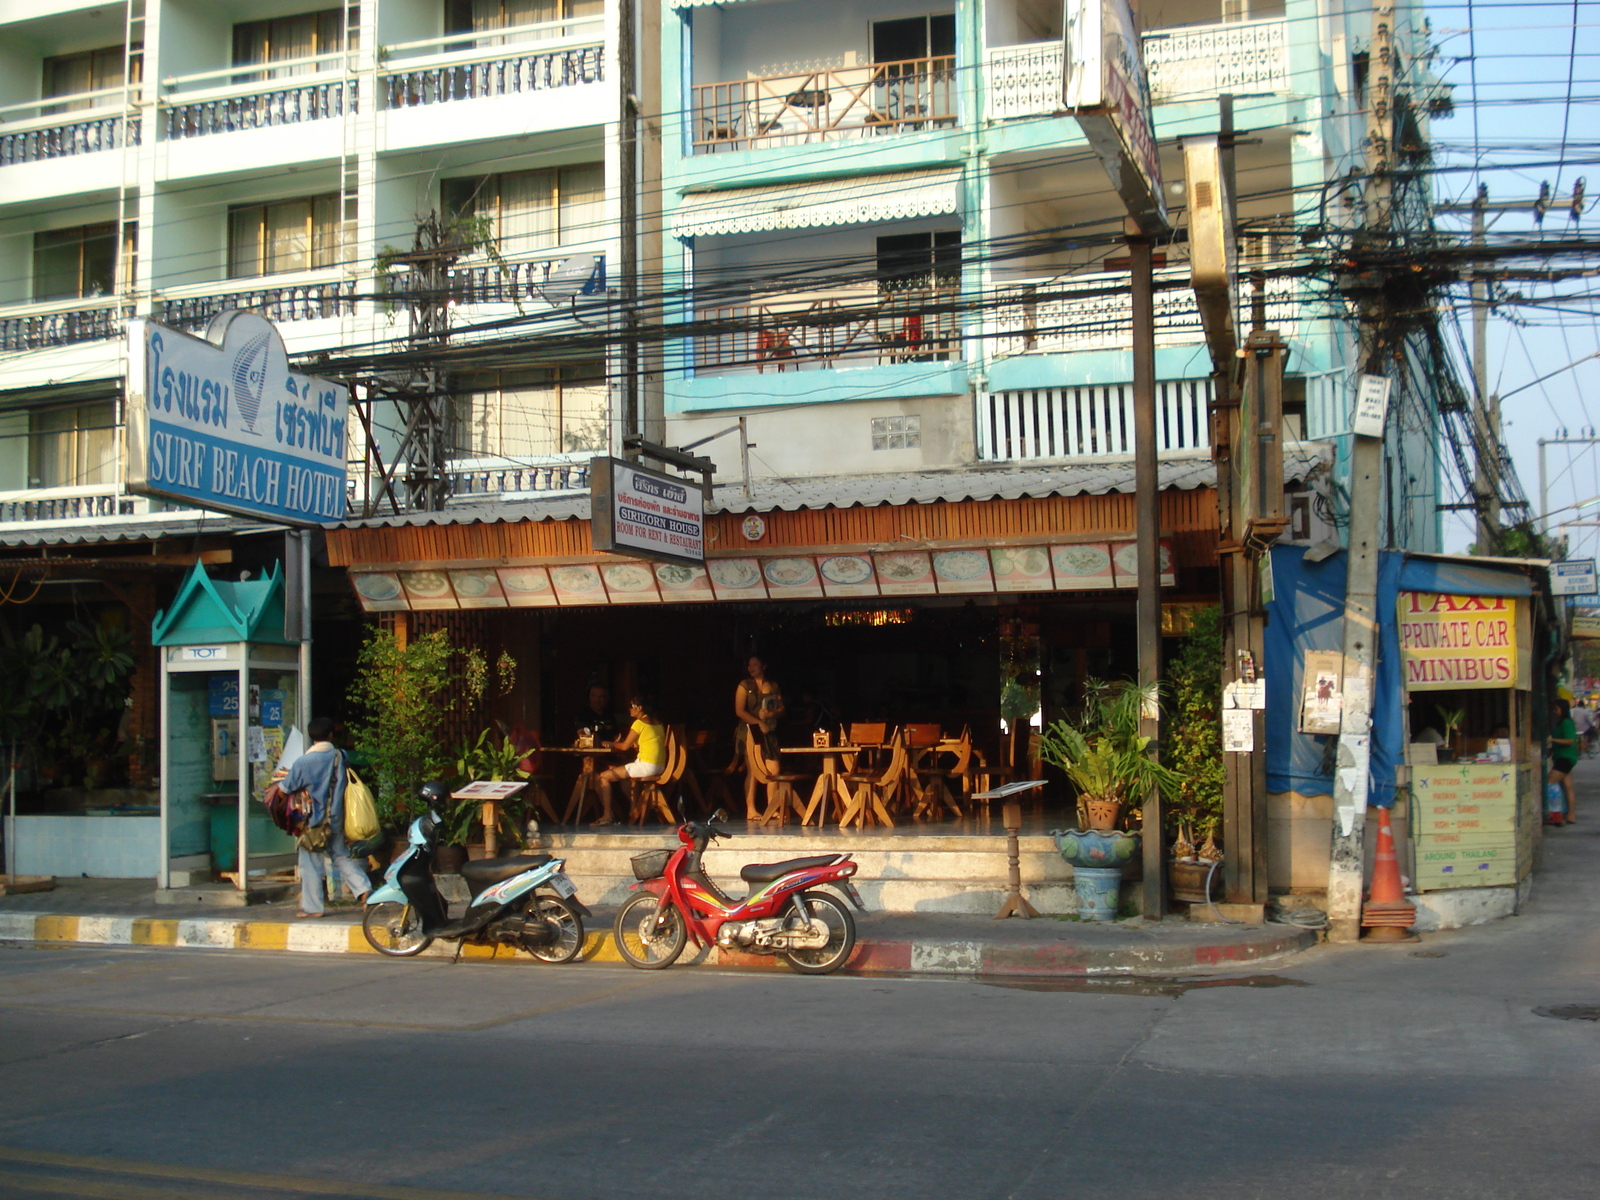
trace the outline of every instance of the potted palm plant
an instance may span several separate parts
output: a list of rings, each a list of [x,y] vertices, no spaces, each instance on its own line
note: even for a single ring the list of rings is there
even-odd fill
[[[1037,740],[1042,761],[1063,771],[1077,791],[1078,828],[1053,831],[1060,854],[1074,868],[1080,915],[1104,920],[1113,917],[1122,864],[1133,859],[1139,850],[1140,836],[1132,827],[1141,814],[1142,803],[1152,788],[1171,789],[1179,782],[1175,773],[1154,761],[1148,754],[1149,739],[1138,731],[1143,710],[1158,703],[1158,685],[1142,687],[1130,681],[1114,682],[1090,680],[1078,721],[1058,720],[1043,728]]]
[[[465,782],[484,781],[506,781],[526,779],[530,773],[520,765],[528,754],[515,740],[496,728],[483,730],[475,741],[465,742],[457,749],[454,765],[456,774]],[[474,850],[483,847],[483,841],[468,845],[475,831],[481,833],[484,804],[480,798],[459,801],[444,818],[441,849],[460,848],[462,860]],[[521,823],[522,804],[515,802],[498,804],[496,814],[497,841],[517,846],[523,843]]]

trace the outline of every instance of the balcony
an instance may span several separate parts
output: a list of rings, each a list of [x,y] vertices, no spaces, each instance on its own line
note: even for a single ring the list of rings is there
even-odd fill
[[[274,62],[269,69],[254,70],[236,66],[162,80],[163,90],[178,94],[162,98],[165,137],[170,141],[248,130],[289,126],[340,117],[357,110],[357,81],[346,77],[347,56],[342,52]]]
[[[959,293],[955,288],[929,288],[880,293],[863,289],[843,289],[778,297],[759,303],[713,307],[700,310],[697,319],[703,323],[736,326],[732,331],[706,334],[697,339],[696,364],[703,373],[748,370],[776,372],[960,360],[960,318],[955,306]]]
[[[557,491],[582,491],[588,489],[588,468],[596,452],[603,452],[604,447],[570,454],[514,460],[503,459],[455,460],[446,465],[450,498],[465,501],[486,496],[509,497],[521,494]]]
[[[1023,354],[1066,354],[1088,351],[1127,349],[1132,342],[1130,280],[1126,272],[1103,272],[1013,285],[1016,302],[994,308],[988,323],[995,357]],[[1157,270],[1154,301],[1156,346],[1161,347],[1201,344],[1206,339],[1190,284],[1187,264]],[[1266,280],[1267,325],[1291,337],[1296,329],[1298,279],[1273,277]]]
[[[1239,96],[1286,93],[1291,91],[1286,20],[1269,20],[1196,26],[1146,32],[1141,39],[1152,99],[1156,103],[1177,103],[1211,99],[1224,92]],[[987,114],[997,120],[1059,113],[1063,51],[1061,42],[1040,42],[989,48]]]
[[[46,523],[81,520],[99,520],[118,517],[143,517],[158,512],[183,509],[192,515],[196,511],[148,497],[127,494],[121,483],[90,485],[0,492],[0,526]]]
[[[0,167],[93,153],[140,144],[141,124],[139,117],[128,111],[137,100],[128,88],[118,87],[0,107]],[[65,113],[45,111],[82,103],[90,106]]]
[[[203,328],[216,314],[229,309],[255,310],[272,321],[282,323],[337,318],[354,314],[357,282],[341,278],[337,271],[316,271],[294,276],[265,277],[260,280],[233,280],[168,289],[161,292],[157,320],[175,328],[191,330]]]
[[[704,153],[815,143],[953,126],[958,118],[956,63],[952,55],[696,85],[693,89],[694,151]]]
[[[134,314],[132,309],[119,297],[73,299],[12,306],[0,310],[0,352],[30,351],[119,338],[124,332],[126,319]]]
[[[515,95],[599,82],[604,80],[604,19],[589,17],[540,22],[496,30],[492,36],[456,34],[381,47],[379,56],[384,65],[380,82],[385,108],[404,109],[483,98]]]
[[[552,285],[551,273],[573,259],[592,258],[592,271],[576,294],[580,296],[604,295],[606,285],[604,254],[579,251],[552,258],[505,261],[501,263],[468,263],[446,270],[446,288],[452,301],[459,304],[510,304],[520,306],[527,301],[546,303],[546,294]],[[576,281],[558,281],[564,295],[569,294]],[[397,280],[390,283],[396,295],[403,289],[395,286]]]
[[[1131,383],[1037,389],[980,394],[977,399],[977,452],[982,461],[1026,461],[1044,459],[1131,455],[1134,451],[1134,425]],[[1213,389],[1210,379],[1165,381],[1157,383],[1157,453],[1204,450],[1209,447],[1209,406]]]

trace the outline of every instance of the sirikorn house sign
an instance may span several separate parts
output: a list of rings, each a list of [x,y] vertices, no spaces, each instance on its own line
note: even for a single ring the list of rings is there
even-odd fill
[[[230,310],[212,319],[204,339],[142,319],[130,320],[125,477],[129,491],[163,496],[206,508],[291,525],[317,525],[340,521],[346,516],[346,426],[349,391],[339,383],[290,371],[283,341],[272,323],[253,313]]]

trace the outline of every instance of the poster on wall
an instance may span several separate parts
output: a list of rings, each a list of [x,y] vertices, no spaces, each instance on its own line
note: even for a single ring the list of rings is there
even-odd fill
[[[1340,731],[1342,708],[1342,677],[1343,655],[1337,651],[1320,651],[1306,653],[1303,681],[1303,689],[1299,728],[1302,733],[1322,735],[1337,735]]]
[[[1413,691],[1516,687],[1520,685],[1516,642],[1517,600],[1511,597],[1458,595],[1423,592],[1400,592],[1398,611],[1403,686]]]

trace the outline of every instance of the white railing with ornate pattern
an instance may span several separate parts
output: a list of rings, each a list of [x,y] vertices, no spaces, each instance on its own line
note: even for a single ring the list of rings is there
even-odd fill
[[[0,352],[35,350],[117,338],[123,335],[126,317],[133,315],[133,308],[124,298],[112,296],[65,299],[0,307]]]

